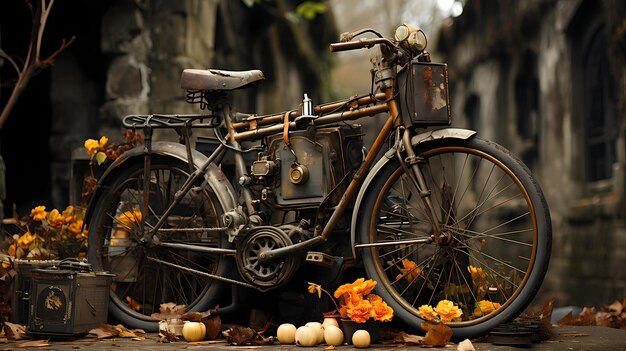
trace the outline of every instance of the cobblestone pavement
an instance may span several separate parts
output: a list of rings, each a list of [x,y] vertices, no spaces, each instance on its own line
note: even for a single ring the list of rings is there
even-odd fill
[[[158,334],[146,334],[146,340],[138,341],[120,338],[99,340],[92,336],[88,336],[73,340],[48,340],[48,346],[34,347],[26,347],[22,344],[28,340],[10,342],[0,339],[0,351],[7,350],[65,350],[114,351],[146,350],[180,350],[240,351],[244,350],[275,351],[298,349],[294,346],[277,345],[265,346],[231,346],[223,342],[208,342],[188,343],[183,341],[164,344],[158,342]],[[557,350],[586,351],[590,350],[613,351],[626,350],[626,330],[615,329],[600,327],[554,327],[555,337],[546,341],[522,348],[504,345],[496,345],[476,339],[473,344],[477,351],[496,351],[529,349],[536,350]],[[449,345],[444,348],[421,348],[417,346],[387,345],[373,345],[368,349],[373,351],[436,350],[456,350],[459,344]],[[354,351],[352,346],[339,346],[337,351]],[[305,349],[323,351],[325,346],[318,346]]]

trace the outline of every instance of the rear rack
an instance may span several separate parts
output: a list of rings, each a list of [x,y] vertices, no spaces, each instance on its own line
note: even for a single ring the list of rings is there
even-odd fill
[[[171,115],[154,114],[152,115],[128,115],[123,118],[122,123],[125,129],[138,129],[148,127],[156,129],[183,128],[215,128],[220,125],[218,115],[198,114],[181,114]],[[198,121],[200,123],[191,123]],[[208,120],[208,122],[204,122],[204,120]]]

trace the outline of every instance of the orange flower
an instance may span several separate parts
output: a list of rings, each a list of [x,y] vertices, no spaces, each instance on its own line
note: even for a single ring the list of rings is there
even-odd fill
[[[400,268],[401,273],[395,278],[398,280],[404,277],[410,282],[414,281],[418,278],[422,271],[420,267],[413,261],[405,258],[402,261],[403,268]]]
[[[370,293],[374,288],[376,286],[376,282],[370,279],[366,280],[363,278],[358,278],[355,282],[343,285],[338,288],[337,289],[334,294],[335,298],[339,298],[346,295],[355,294],[366,295]]]
[[[391,321],[393,316],[393,309],[384,302],[380,296],[373,294],[368,295],[368,300],[370,301],[372,308],[370,312],[370,316],[375,320],[384,322]]]
[[[371,314],[372,305],[368,300],[362,299],[356,304],[347,304],[348,308],[347,309],[347,314],[350,319],[357,323],[363,323],[369,319]]]
[[[37,206],[31,210],[30,216],[36,221],[41,221],[47,218],[47,213],[45,210],[46,207],[44,206]]]
[[[433,320],[437,319],[438,315],[437,314],[430,305],[423,305],[418,308],[418,315],[422,318],[426,320]]]
[[[438,314],[440,316],[441,322],[446,323],[460,317],[462,313],[461,309],[454,305],[452,301],[446,300],[441,300],[434,309]]]
[[[477,306],[474,310],[473,313],[475,317],[480,317],[488,314],[501,307],[502,306],[498,303],[485,300],[482,300],[477,302]]]

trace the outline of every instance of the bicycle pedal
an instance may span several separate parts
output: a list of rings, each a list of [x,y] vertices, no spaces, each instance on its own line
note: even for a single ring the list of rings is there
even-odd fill
[[[306,257],[306,261],[315,264],[326,267],[330,267],[334,265],[334,257],[328,254],[322,252],[308,251]]]

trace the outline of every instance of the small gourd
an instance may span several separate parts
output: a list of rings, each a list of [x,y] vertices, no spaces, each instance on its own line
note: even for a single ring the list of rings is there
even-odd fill
[[[367,330],[356,330],[352,337],[352,343],[354,347],[359,348],[366,348],[370,346],[371,340],[369,332],[365,331]]]
[[[330,325],[335,325],[333,326],[339,327],[338,323],[336,318],[330,317],[325,317],[322,323],[322,326],[325,328]]]
[[[302,326],[297,329],[295,335],[295,339],[296,345],[305,347],[309,347],[317,345],[318,336],[317,332],[314,328],[307,326]]]
[[[317,342],[318,344],[324,342],[324,328],[321,323],[317,322],[310,322],[305,324],[305,326],[309,327],[315,330],[317,337]]]
[[[288,323],[284,323],[279,326],[277,330],[277,337],[280,343],[283,344],[294,344],[295,340],[296,328],[293,324]]]
[[[330,346],[338,346],[343,344],[344,340],[344,335],[342,331],[339,327],[333,325],[329,325],[325,327],[324,332],[324,338],[326,343]]]
[[[182,332],[183,337],[186,341],[191,342],[200,341],[204,339],[206,332],[206,326],[201,322],[192,322],[188,321],[183,325]]]

